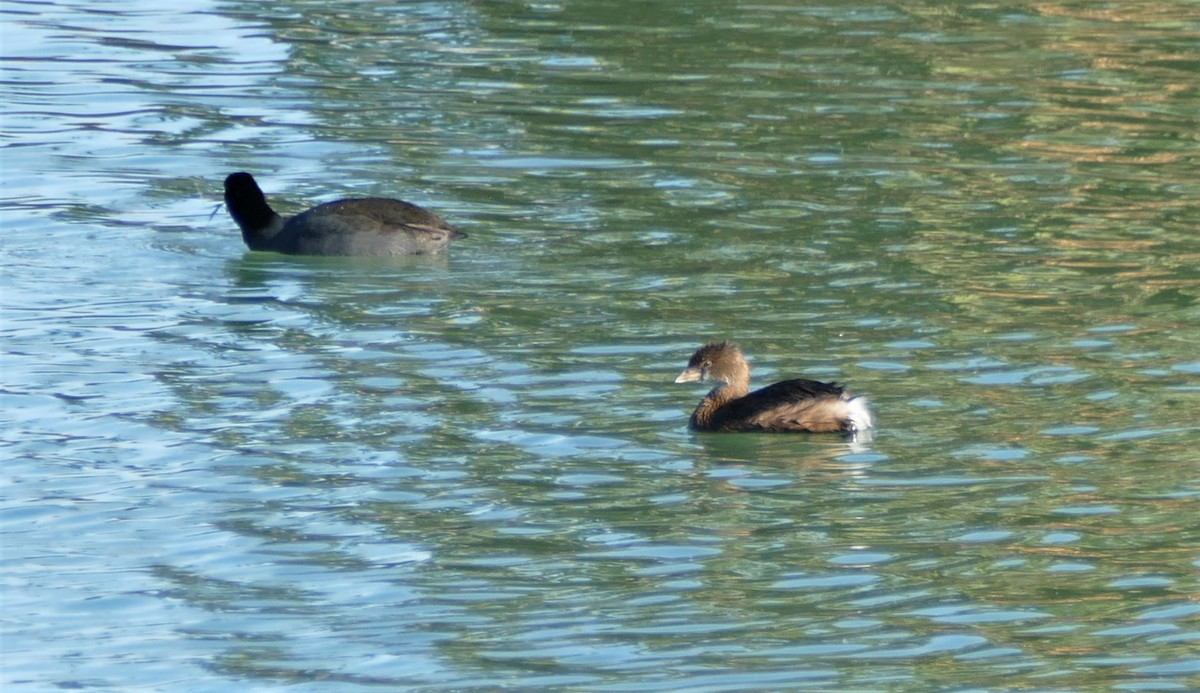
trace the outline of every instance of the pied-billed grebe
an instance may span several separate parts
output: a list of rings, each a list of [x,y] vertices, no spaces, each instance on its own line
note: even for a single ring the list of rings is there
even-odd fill
[[[350,256],[431,254],[443,251],[451,241],[467,236],[456,231],[438,216],[418,206],[399,200],[383,198],[365,198],[345,199],[323,204],[292,217],[284,218],[273,211],[255,180],[249,173],[239,172],[228,175],[224,184],[224,199],[231,215],[242,231],[243,240],[251,250],[280,252],[289,254]]]
[[[750,368],[740,348],[730,342],[708,343],[693,354],[686,369],[675,379],[676,383],[712,380],[719,384],[699,402],[690,419],[690,428],[699,431],[772,431],[837,432],[850,435],[865,431],[874,424],[865,398],[847,393],[840,385],[804,379],[786,380],[749,392]]]

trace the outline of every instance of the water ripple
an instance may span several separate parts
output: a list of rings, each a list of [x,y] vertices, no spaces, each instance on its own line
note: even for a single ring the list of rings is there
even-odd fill
[[[1187,687],[1195,675],[1195,443],[1197,248],[1190,218],[1195,46],[1175,7],[1120,5],[1104,11],[842,6],[537,3],[277,3],[244,7],[196,0],[173,6],[23,3],[5,6],[3,237],[1,445],[5,452],[6,686],[132,689],[230,685],[453,690],[556,687],[584,690],[996,688],[1048,680],[1068,689]],[[447,257],[399,259],[287,258],[245,252],[219,201],[221,177],[240,168],[258,172],[281,211],[347,195],[400,195],[439,210],[472,234]],[[755,383],[802,375],[842,381],[871,397],[882,424],[875,439],[851,444],[834,437],[691,435],[685,421],[702,390],[670,383],[698,342],[735,337],[752,356]]]

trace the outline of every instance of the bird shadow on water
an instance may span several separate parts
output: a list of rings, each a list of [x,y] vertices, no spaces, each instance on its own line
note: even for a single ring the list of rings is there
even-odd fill
[[[247,252],[240,257],[229,261],[226,268],[228,298],[235,302],[255,301],[284,303],[299,306],[309,305],[314,311],[353,315],[357,311],[373,311],[382,303],[420,301],[437,302],[433,287],[445,282],[452,261],[444,254],[428,255],[351,257],[329,256],[289,256],[270,253]]]
[[[855,437],[815,434],[698,433],[693,436],[697,444],[697,461],[711,466],[743,465],[801,470],[830,469],[848,470],[884,460],[886,456],[874,450],[871,435],[868,431]]]
[[[452,260],[448,253],[426,254],[422,255],[370,256],[287,255],[265,252],[245,251],[240,257],[230,260],[227,266],[227,273],[238,286],[283,277],[294,279],[352,279],[356,281],[384,280],[414,271],[419,275],[426,270],[444,270],[450,268]]]

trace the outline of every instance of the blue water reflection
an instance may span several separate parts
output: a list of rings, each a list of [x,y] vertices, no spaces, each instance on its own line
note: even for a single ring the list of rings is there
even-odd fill
[[[400,690],[930,690],[934,689],[1183,690],[1197,688],[1197,362],[1200,248],[1194,234],[1195,33],[1183,3],[1041,4],[1036,7],[593,3],[187,3],[5,4],[0,272],[3,446],[4,688]],[[428,258],[290,258],[246,252],[218,197],[224,174],[253,169],[286,210],[347,195],[398,195],[437,210],[471,234],[447,256]],[[797,375],[844,381],[872,398],[881,425],[874,438],[692,435],[685,422],[701,391],[670,383],[697,342],[729,336],[744,343],[759,384]]]

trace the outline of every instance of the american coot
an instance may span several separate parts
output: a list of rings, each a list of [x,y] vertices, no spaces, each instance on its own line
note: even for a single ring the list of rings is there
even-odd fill
[[[456,231],[438,216],[418,206],[399,200],[383,198],[344,199],[320,205],[293,217],[283,218],[273,211],[255,180],[249,173],[238,172],[229,175],[224,182],[226,204],[231,215],[242,231],[243,240],[251,250],[271,251],[290,254],[351,256],[428,254],[444,251],[452,240],[465,238],[466,234]]]
[[[873,425],[866,398],[852,395],[836,384],[803,379],[786,380],[749,392],[750,368],[741,350],[730,342],[721,342],[704,345],[693,354],[686,369],[675,379],[676,383],[695,382],[709,380],[718,382],[717,386],[702,399],[691,416],[689,427],[698,431],[773,431],[838,432],[851,435],[865,431]]]

